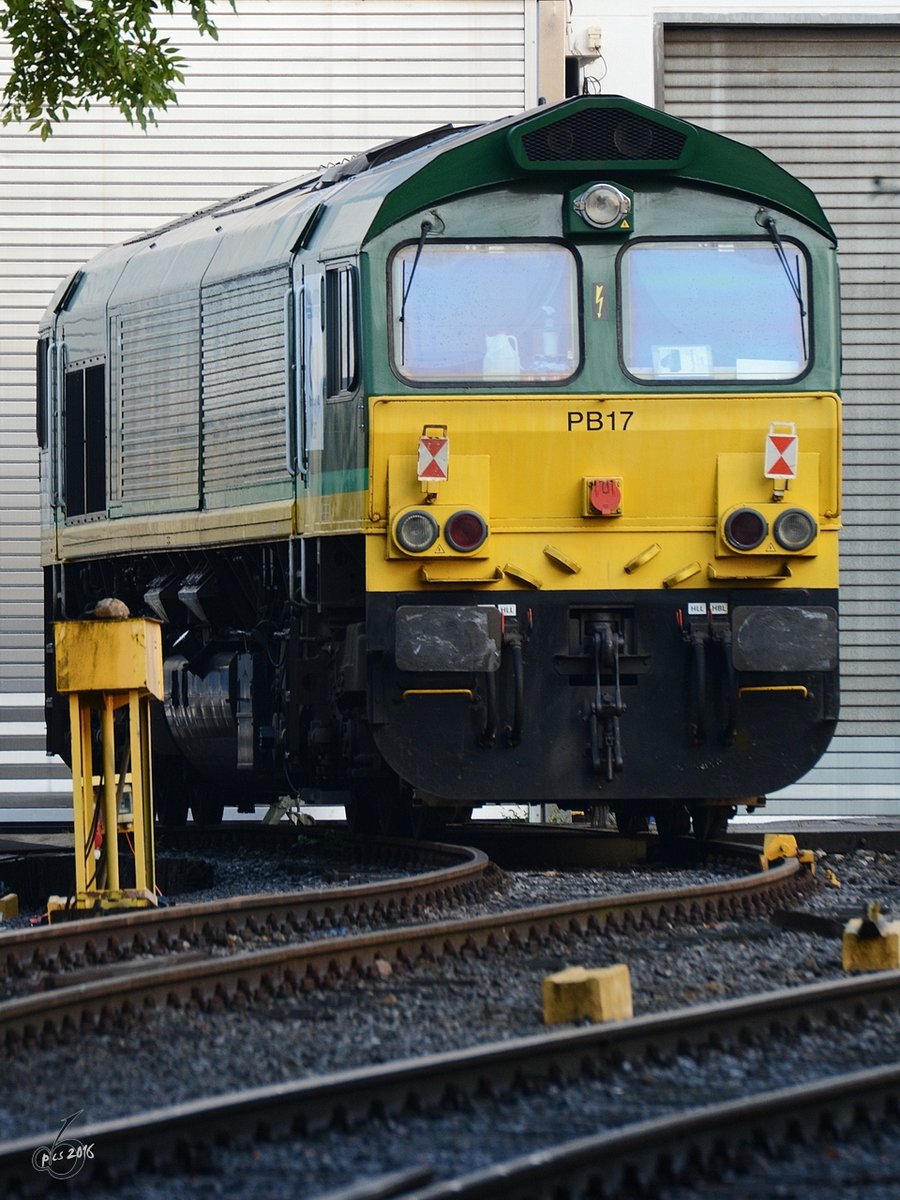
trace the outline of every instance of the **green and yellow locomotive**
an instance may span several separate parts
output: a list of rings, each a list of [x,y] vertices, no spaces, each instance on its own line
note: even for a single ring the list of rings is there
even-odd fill
[[[76,617],[108,595],[164,622],[166,691],[155,733],[155,787],[162,816],[216,819],[229,795],[243,805],[287,793],[342,797],[360,828],[420,826],[496,801],[610,806],[625,827],[651,814],[671,829],[689,812],[704,833],[733,806],[794,782],[824,753],[838,717],[837,585],[841,487],[838,282],[834,233],[811,191],[757,151],[620,97],[584,96],[472,129],[445,128],[377,148],[314,177],[240,197],[102,253],[58,289],[40,331],[38,373],[47,622]],[[50,748],[65,752],[64,716],[50,686]]]

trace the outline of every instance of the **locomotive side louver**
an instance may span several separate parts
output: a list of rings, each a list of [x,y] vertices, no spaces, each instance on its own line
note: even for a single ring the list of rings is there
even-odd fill
[[[682,122],[659,113],[652,120],[626,106],[627,102],[610,103],[610,98],[599,98],[589,107],[580,106],[569,113],[541,114],[514,127],[508,135],[511,152],[521,167],[533,170],[578,169],[595,169],[599,166],[635,169],[673,169],[684,166],[690,156],[693,129]]]

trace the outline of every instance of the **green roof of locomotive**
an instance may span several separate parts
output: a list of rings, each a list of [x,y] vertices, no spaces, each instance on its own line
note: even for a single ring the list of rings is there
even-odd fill
[[[788,211],[835,241],[835,234],[813,191],[759,150],[625,98],[614,96],[582,96],[463,132],[387,169],[381,186],[385,199],[366,236],[370,237],[410,213],[460,193],[527,178],[537,172],[551,172],[565,177],[569,187],[573,175],[588,179],[600,176],[637,187],[642,176],[655,175],[713,187]],[[617,134],[623,129],[632,142],[615,156],[577,157],[578,131],[605,121],[611,136],[593,138],[594,143],[606,141],[615,151]]]

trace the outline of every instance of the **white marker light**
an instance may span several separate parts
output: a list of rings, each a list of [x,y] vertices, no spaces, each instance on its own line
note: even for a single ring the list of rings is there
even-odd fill
[[[591,186],[574,201],[574,208],[584,221],[598,229],[608,229],[618,226],[631,213],[631,200],[614,185],[603,183]]]

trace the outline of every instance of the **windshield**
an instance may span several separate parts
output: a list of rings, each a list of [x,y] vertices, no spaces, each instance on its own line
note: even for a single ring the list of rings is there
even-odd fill
[[[579,365],[578,274],[575,258],[566,247],[553,243],[427,243],[403,247],[394,257],[391,265],[393,362],[399,375],[412,381],[476,381],[495,383],[558,381],[571,376]]]
[[[639,380],[705,379],[788,380],[803,374],[808,364],[806,261],[798,245],[783,241],[784,260],[771,240],[719,242],[637,242],[626,248],[620,263],[622,350],[625,370]]]

